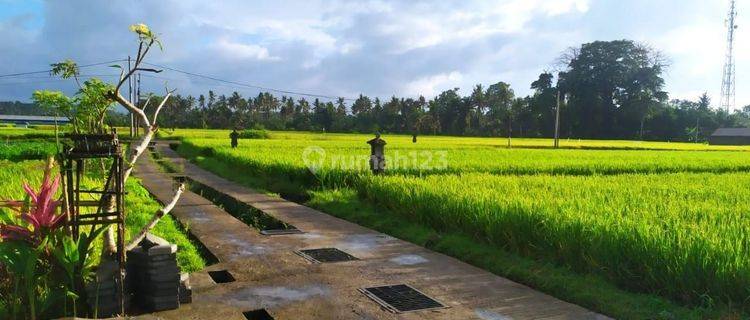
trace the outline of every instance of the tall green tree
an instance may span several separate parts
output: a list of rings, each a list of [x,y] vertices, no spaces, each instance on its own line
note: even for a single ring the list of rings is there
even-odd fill
[[[664,81],[661,76],[666,65],[661,55],[648,47],[630,40],[618,40],[616,41],[598,41],[584,44],[579,48],[573,49],[562,57],[567,69],[560,73],[560,87],[571,97],[568,107],[575,110],[574,115],[575,119],[571,119],[573,134],[585,138],[595,138],[603,136],[613,137],[632,138],[643,132],[641,128],[645,121],[653,112],[655,105],[667,100],[667,94],[663,91]]]

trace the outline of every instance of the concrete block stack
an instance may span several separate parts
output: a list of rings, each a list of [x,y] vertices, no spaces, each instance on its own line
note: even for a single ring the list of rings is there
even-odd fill
[[[100,264],[95,274],[95,280],[86,285],[87,298],[87,302],[93,313],[95,310],[97,317],[109,317],[117,315],[121,313],[119,298],[119,263],[105,258]],[[125,297],[124,301],[126,310],[128,310],[130,305],[131,297],[128,293],[129,289],[126,282],[125,291]]]
[[[181,276],[176,257],[177,246],[149,233],[139,244],[139,246],[127,252],[128,280],[134,294],[135,301],[143,310],[154,311],[168,310],[178,308],[180,303],[180,296]]]

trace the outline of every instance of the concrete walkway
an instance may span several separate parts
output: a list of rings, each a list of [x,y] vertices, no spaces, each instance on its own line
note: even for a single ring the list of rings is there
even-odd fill
[[[305,232],[300,234],[265,236],[195,193],[186,192],[172,214],[218,258],[220,262],[190,276],[193,289],[193,303],[183,306],[178,310],[157,313],[153,316],[165,319],[245,319],[242,312],[264,308],[276,319],[591,319],[604,319],[608,318],[472,266],[447,256],[331,216],[298,204],[263,194],[224,179],[187,162],[170,149],[163,141],[156,146],[163,157],[184,167],[184,175],[248,204],[280,220],[291,224]],[[395,314],[387,310],[360,292],[359,288],[405,283],[444,304],[447,308]],[[165,203],[172,195],[173,182],[170,175],[163,173],[149,157],[143,157],[136,172],[146,188]],[[295,249],[332,248],[340,249],[360,259],[356,261],[314,264],[294,253]],[[207,271],[228,270],[237,281],[221,284],[213,283]]]

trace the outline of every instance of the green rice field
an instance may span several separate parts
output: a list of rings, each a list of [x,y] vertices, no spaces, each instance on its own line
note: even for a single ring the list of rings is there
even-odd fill
[[[18,140],[4,142],[0,140],[0,160],[11,160],[15,161],[24,160],[32,160],[45,159],[50,156],[54,155],[57,151],[57,149],[54,142],[48,141]]]
[[[750,158],[746,147],[724,147],[683,143],[615,141],[561,141],[563,149],[553,150],[549,139],[513,139],[511,149],[504,138],[419,137],[415,145],[409,136],[385,136],[387,157],[386,175],[374,176],[367,169],[369,146],[365,143],[372,135],[321,134],[290,132],[271,132],[270,139],[242,139],[237,149],[229,149],[228,131],[178,130],[161,134],[162,138],[183,140],[177,151],[203,166],[216,168],[218,163],[261,178],[271,190],[280,188],[278,180],[309,190],[352,189],[362,201],[386,208],[404,220],[446,232],[457,232],[506,251],[568,268],[582,274],[595,274],[625,290],[658,295],[684,305],[706,307],[726,305],[739,310],[750,311]]]

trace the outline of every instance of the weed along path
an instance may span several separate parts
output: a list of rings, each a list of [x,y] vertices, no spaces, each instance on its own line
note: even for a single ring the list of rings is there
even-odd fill
[[[173,176],[187,176],[190,192],[186,192],[172,213],[217,260],[205,270],[192,274],[193,302],[175,310],[154,314],[165,319],[490,319],[604,319],[608,318],[464,263],[450,257],[331,216],[296,203],[262,194],[224,179],[187,162],[171,150],[165,142],[159,142],[156,147],[161,155],[160,161],[169,161],[184,168],[181,174],[163,173],[153,158],[140,162],[136,172],[144,186],[160,200],[166,201],[172,196]]]

